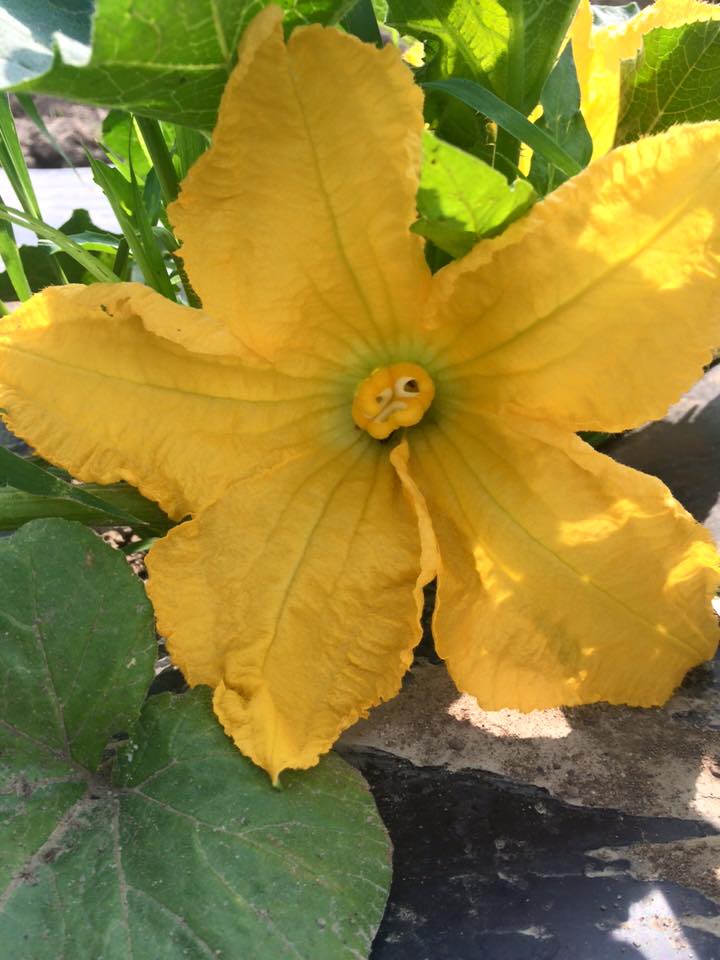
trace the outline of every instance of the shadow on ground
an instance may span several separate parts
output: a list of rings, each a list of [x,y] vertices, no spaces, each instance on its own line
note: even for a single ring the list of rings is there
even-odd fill
[[[716,870],[720,855],[717,827],[720,822],[720,725],[717,721],[718,681],[714,670],[699,671],[665,710],[630,710],[600,706],[522,715],[509,711],[485,713],[468,697],[458,695],[440,665],[418,662],[400,695],[344,736],[341,751],[367,776],[394,844],[394,884],[387,913],[375,946],[372,960],[532,960],[616,960],[718,960],[720,953],[719,886]]]

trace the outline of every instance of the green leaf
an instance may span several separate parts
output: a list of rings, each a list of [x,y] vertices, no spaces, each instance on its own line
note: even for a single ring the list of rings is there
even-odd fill
[[[126,180],[130,180],[130,167],[140,182],[144,182],[152,166],[151,160],[141,140],[136,133],[133,115],[121,110],[111,110],[105,118],[102,125],[101,144],[115,166],[122,174]]]
[[[0,88],[47,94],[134,111],[149,116],[206,129],[213,129],[219,100],[234,62],[240,35],[250,19],[266,3],[255,0],[109,0],[97,0],[93,17],[91,0],[78,0],[60,5],[50,0],[0,0]],[[348,0],[280,0],[286,12],[285,29],[309,22],[336,22],[350,6]]]
[[[14,753],[41,763],[46,755],[65,764],[78,763],[94,771],[99,766],[106,744],[113,734],[126,729],[137,718],[152,677],[156,650],[152,612],[141,583],[130,572],[123,557],[86,528],[60,520],[38,520],[26,526],[11,538],[0,541],[0,673],[13,681],[0,687],[0,732],[4,764]]]
[[[15,235],[11,224],[6,222],[0,222],[0,258],[6,269],[5,275],[8,279],[8,283],[0,292],[0,299],[13,299],[26,300],[32,295],[32,291],[20,250],[17,245]]]
[[[388,22],[400,31],[417,37],[425,43],[426,67],[419,72],[419,80],[429,82],[462,79],[485,88],[525,117],[534,109],[566,33],[578,0],[390,0]],[[517,134],[491,114],[484,114],[500,125],[496,138],[491,137],[484,117],[478,116],[466,105],[431,94],[426,100],[425,115],[432,129],[444,140],[491,161],[511,177],[517,176],[520,141]]]
[[[371,0],[356,0],[352,7],[343,18],[342,25],[346,30],[365,42],[371,43],[381,47],[383,43],[374,8]]]
[[[201,132],[178,125],[173,125],[172,129],[174,134],[174,159],[178,174],[178,178],[181,182],[187,174],[190,168],[205,151],[209,145],[209,139]]]
[[[545,85],[541,98],[543,114],[535,125],[544,131],[584,168],[589,163],[592,153],[592,141],[580,109],[580,91],[570,44],[563,52]],[[554,164],[548,162],[542,154],[534,154],[529,179],[542,195],[549,193],[567,179],[567,174]]]
[[[199,691],[179,697],[166,694],[150,699],[127,751],[123,751],[115,780],[127,792],[125,833],[134,838],[125,869],[129,884],[147,893],[162,893],[163,901],[222,956],[301,957],[310,960],[339,960],[366,955],[384,908],[390,877],[388,840],[362,777],[334,754],[309,771],[284,774],[282,790],[271,790],[266,774],[242,757],[221,730],[211,712],[209,692]],[[155,935],[160,944],[173,925],[166,920]],[[187,876],[200,878],[193,889]],[[205,955],[190,951],[189,957]]]
[[[37,245],[22,245],[18,251],[31,291],[36,292],[48,286],[64,282],[77,283],[89,283],[94,279],[84,266],[65,253],[54,242],[41,240]],[[68,221],[58,228],[71,242],[96,255],[100,263],[107,269],[111,268],[119,241],[118,237],[95,226],[86,210],[76,209]],[[18,290],[8,272],[0,273],[0,299],[19,299]]]
[[[23,211],[8,207],[0,202],[0,220],[27,228],[33,232],[39,237],[50,241],[72,259],[83,266],[86,271],[96,280],[103,282],[116,282],[120,279],[96,257],[61,231],[24,213]]]
[[[115,255],[120,242],[119,236],[91,226],[89,230],[84,230],[78,233],[68,233],[70,239],[82,246],[87,250]],[[77,210],[75,213],[86,213],[86,211]],[[59,256],[63,256],[60,251]]]
[[[431,240],[438,247],[453,257],[460,257],[467,253],[479,239],[498,234],[513,220],[525,213],[536,199],[535,191],[527,181],[519,180],[510,186],[504,176],[476,157],[438,139],[430,133],[425,133],[423,139],[423,159],[418,197],[418,211],[420,218],[413,226],[413,230]]]
[[[425,41],[429,64],[421,79],[434,80],[455,77],[466,78],[492,90],[495,94],[526,115],[533,109],[554,62],[577,4],[577,0],[389,0],[388,24],[403,32]]]
[[[39,219],[41,217],[40,210],[18,137],[13,116],[11,112],[7,95],[0,94],[0,165],[7,175],[11,185],[23,209],[26,213]]]
[[[12,487],[0,486],[0,531],[13,531],[34,519],[54,517],[77,521],[89,526],[99,528],[122,525],[130,525],[140,534],[165,534],[174,524],[156,504],[146,499],[132,487],[124,483],[107,485],[85,484],[77,488],[95,501],[102,502],[103,509],[90,505],[90,501],[29,493]],[[129,524],[129,517],[136,518]]]
[[[62,233],[69,236],[76,236],[80,234],[90,233],[97,235],[101,235],[106,238],[115,240],[119,239],[117,234],[114,234],[96,225],[93,221],[88,211],[83,208],[75,208],[69,218],[58,228]]]
[[[17,134],[7,95],[0,93],[0,167],[5,173],[25,212],[40,217],[38,204]],[[16,240],[12,224],[6,220],[0,223],[0,256],[10,280],[10,291],[0,294],[3,299],[15,299],[26,300],[31,296],[32,290]],[[52,271],[57,281],[62,275],[55,263]]]
[[[644,38],[643,46],[635,59],[622,62],[622,69],[620,114],[616,136],[616,144],[634,141],[644,136],[660,132],[677,123],[720,120],[720,20],[685,24],[674,29],[661,28],[651,31]]]
[[[81,528],[57,520],[31,524],[0,546],[0,656],[12,683],[0,686],[0,810],[0,845],[5,855],[0,881],[0,940],[5,954],[23,960],[80,960],[207,960],[212,957],[335,960],[366,957],[385,904],[390,876],[388,840],[362,777],[334,755],[310,771],[286,775],[282,790],[272,790],[266,775],[239,754],[212,715],[209,691],[151,697],[134,724],[150,676],[153,651],[149,605],[121,555]],[[131,738],[94,773],[102,741],[127,729]]]
[[[175,295],[161,250],[151,229],[156,218],[143,201],[143,195],[131,170],[131,180],[127,181],[120,171],[90,156],[89,160],[93,173],[93,178],[108,199],[135,261],[142,272],[145,283],[169,299],[174,300]]]
[[[83,516],[87,516],[91,510],[89,522],[99,525],[108,525],[108,521],[119,522],[135,527],[148,526],[148,523],[121,505],[116,498],[114,503],[88,491],[86,486],[67,482],[27,459],[17,455],[4,447],[0,447],[0,505],[2,501],[3,488],[9,488],[14,492],[19,491],[32,496],[57,501],[68,501],[83,508]],[[4,529],[13,528],[18,525],[12,515],[4,517]],[[98,490],[102,494],[105,488],[96,485],[92,490]],[[4,510],[8,508],[6,500]],[[0,507],[0,516],[4,507]],[[160,511],[160,518],[164,516]]]
[[[493,120],[519,141],[525,143],[568,176],[573,176],[582,169],[577,161],[541,129],[512,107],[501,100],[490,91],[472,82],[461,79],[451,79],[443,81],[424,83],[423,88],[447,93]]]

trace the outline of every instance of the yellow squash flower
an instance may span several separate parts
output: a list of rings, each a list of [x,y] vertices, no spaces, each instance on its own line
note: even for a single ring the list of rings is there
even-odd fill
[[[593,160],[602,156],[613,147],[619,117],[620,101],[621,65],[623,60],[633,59],[641,49],[644,36],[652,30],[662,27],[672,29],[686,24],[720,19],[720,7],[700,0],[658,0],[621,24],[610,24],[593,28],[591,0],[581,0],[569,31],[581,94],[581,110],[593,142]]]
[[[696,379],[718,340],[720,165],[720,124],[689,125],[617,150],[563,186],[502,235],[431,277],[413,224],[423,125],[421,93],[394,47],[378,50],[332,28],[302,27],[284,44],[279,9],[268,7],[249,25],[223,99],[212,146],[193,168],[170,212],[202,311],[172,303],[139,284],[52,287],[33,298],[0,325],[0,397],[10,428],[83,481],[130,481],[181,523],[149,553],[150,593],[172,657],[191,683],[213,686],[216,715],[241,750],[272,774],[313,765],[344,728],[398,690],[418,639],[423,584],[439,577],[433,634],[455,682],[489,708],[534,708],[601,701],[647,705],[663,703],[690,667],[714,654],[717,632],[709,601],[718,580],[718,559],[707,534],[674,500],[660,481],[617,464],[579,440],[576,430],[620,430],[659,416]]]

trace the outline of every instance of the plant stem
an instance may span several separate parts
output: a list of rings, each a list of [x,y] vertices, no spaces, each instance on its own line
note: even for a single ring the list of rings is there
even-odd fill
[[[135,116],[135,120],[151,159],[159,182],[162,195],[166,205],[170,203],[177,198],[179,190],[179,183],[170,152],[168,148],[158,121],[147,117]]]

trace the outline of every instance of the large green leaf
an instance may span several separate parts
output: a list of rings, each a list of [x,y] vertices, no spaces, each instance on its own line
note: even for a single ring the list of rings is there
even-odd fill
[[[388,22],[402,33],[417,37],[425,43],[426,67],[417,74],[421,82],[470,82],[484,88],[525,117],[535,106],[546,78],[549,74],[569,25],[577,0],[389,0]],[[429,92],[425,107],[426,120],[441,138],[483,158],[502,169],[510,180],[517,176],[521,140],[505,126],[499,126],[496,137],[487,123],[488,114],[476,112],[470,105],[440,96],[427,86]]]
[[[80,764],[95,771],[111,734],[126,729],[137,717],[152,675],[156,649],[151,610],[141,583],[129,571],[122,555],[106,546],[101,539],[80,525],[50,518],[29,524],[12,537],[0,541],[0,674],[5,679],[0,689],[0,727],[3,739],[2,764],[17,752],[36,763],[48,753],[55,762]]]
[[[235,56],[238,40],[248,20],[265,5],[264,0],[128,0],[97,0],[94,19],[90,0],[59,4],[51,0],[0,0],[0,88],[57,95],[75,100],[113,106],[207,130],[213,128],[219,100]],[[336,22],[349,6],[348,0],[280,0],[286,11],[286,29],[308,22]]]
[[[616,138],[617,144],[634,141],[643,136],[660,132],[677,123],[720,119],[720,20],[685,24],[674,29],[660,28],[649,32],[644,38],[643,46],[635,59],[624,62],[622,66],[621,106]]]
[[[282,790],[273,790],[266,775],[239,754],[213,718],[208,691],[153,697],[141,706],[152,671],[153,644],[149,603],[121,557],[79,525],[41,520],[0,544],[0,652],[4,682],[0,687],[0,933],[3,955],[18,960],[193,960],[216,958],[335,960],[365,957],[383,910],[389,883],[389,843],[361,776],[334,755],[309,772],[286,775]],[[126,730],[130,739],[117,741],[97,770],[103,745]]]
[[[578,0],[389,0],[388,23],[403,33],[410,34],[426,42],[428,63],[421,79],[430,80],[463,77],[492,89],[499,97],[527,115],[538,101],[542,87],[552,68]]]
[[[480,238],[498,234],[513,220],[522,215],[536,199],[535,191],[527,181],[518,180],[511,186],[504,176],[476,157],[438,139],[430,133],[425,133],[423,140],[423,160],[418,198],[419,220],[413,225],[413,230],[429,239],[442,250],[457,258],[468,252]]]

